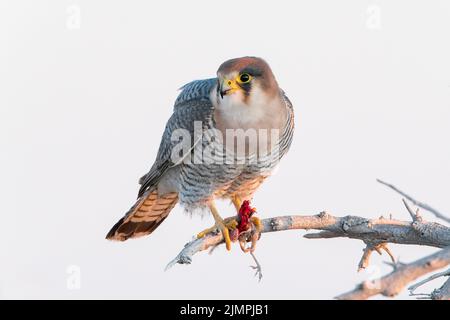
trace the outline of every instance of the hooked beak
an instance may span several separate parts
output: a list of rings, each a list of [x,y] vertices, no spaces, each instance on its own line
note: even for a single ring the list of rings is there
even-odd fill
[[[224,96],[232,93],[238,90],[239,90],[239,86],[236,82],[236,81],[228,79],[224,78],[226,79],[221,80],[218,90],[221,97],[223,99]]]

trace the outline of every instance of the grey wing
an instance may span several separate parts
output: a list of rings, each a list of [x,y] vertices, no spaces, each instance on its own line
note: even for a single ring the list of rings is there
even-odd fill
[[[174,130],[183,129],[190,133],[192,148],[197,141],[194,141],[194,126],[196,121],[201,121],[203,130],[213,127],[213,113],[214,109],[209,96],[216,83],[217,79],[197,80],[187,84],[181,88],[181,92],[175,102],[173,113],[166,125],[155,162],[148,173],[142,177],[139,181],[141,185],[138,195],[139,198],[146,192],[155,188],[161,177],[168,169],[179,164],[172,161],[172,152],[174,148],[179,142],[178,140],[172,141]]]
[[[199,80],[195,80],[185,85],[180,88],[181,92],[177,98],[175,102],[174,109],[184,106],[191,100],[208,99],[209,101],[209,95],[211,91],[217,82],[217,78],[209,78],[211,79]]]

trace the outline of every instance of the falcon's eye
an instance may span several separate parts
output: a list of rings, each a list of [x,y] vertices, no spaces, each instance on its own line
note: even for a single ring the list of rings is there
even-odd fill
[[[251,81],[252,77],[252,76],[247,73],[244,73],[239,76],[239,82],[244,83],[249,83]]]

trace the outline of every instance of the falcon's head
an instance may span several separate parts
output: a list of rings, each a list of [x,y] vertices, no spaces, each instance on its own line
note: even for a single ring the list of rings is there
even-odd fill
[[[279,88],[272,71],[269,66],[263,59],[255,57],[243,57],[229,60],[223,63],[219,68],[217,72],[217,76],[218,82],[216,96],[217,104],[223,108],[230,107],[239,107],[264,106],[268,102],[279,96]]]

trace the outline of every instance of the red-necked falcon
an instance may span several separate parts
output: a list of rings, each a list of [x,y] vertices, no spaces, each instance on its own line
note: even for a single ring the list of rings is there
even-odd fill
[[[179,202],[188,212],[198,208],[209,209],[215,220],[215,227],[200,233],[198,238],[213,230],[221,230],[228,251],[231,245],[230,230],[237,225],[233,219],[222,219],[215,204],[215,199],[230,199],[238,211],[244,200],[251,200],[255,192],[265,179],[270,176],[279,161],[289,149],[293,138],[294,122],[293,106],[278,84],[270,67],[263,59],[255,57],[243,57],[226,61],[219,67],[216,78],[194,81],[184,86],[175,103],[172,115],[166,125],[155,161],[149,172],[140,179],[140,188],[137,201],[125,215],[113,227],[107,235],[107,239],[122,241],[150,234],[162,223],[175,205]],[[179,148],[180,140],[189,141],[189,148]],[[200,127],[200,136],[196,131]],[[238,145],[243,142],[243,149]]]

